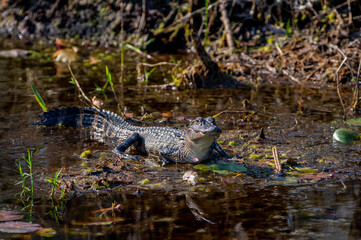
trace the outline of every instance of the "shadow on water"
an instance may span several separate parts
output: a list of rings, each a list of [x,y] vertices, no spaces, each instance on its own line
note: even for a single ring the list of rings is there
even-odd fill
[[[359,176],[360,164],[360,144],[341,146],[333,145],[331,137],[334,130],[342,126],[341,117],[342,112],[335,92],[309,89],[272,86],[249,90],[203,90],[178,92],[143,88],[131,82],[126,85],[121,100],[127,112],[138,118],[147,113],[150,121],[160,122],[162,113],[172,112],[171,125],[184,127],[188,120],[198,116],[210,116],[226,111],[216,120],[224,131],[221,138],[227,151],[251,163],[263,164],[262,160],[251,158],[252,154],[269,150],[276,144],[282,158],[294,157],[299,164],[332,174],[334,178],[313,182],[289,185],[272,181],[262,174],[233,176],[211,173],[199,173],[205,180],[192,187],[181,181],[182,175],[186,170],[194,170],[192,165],[171,165],[161,168],[157,159],[149,158],[137,165],[140,171],[133,174],[140,179],[149,178],[154,185],[129,184],[122,185],[117,189],[79,192],[57,209],[60,219],[58,223],[48,213],[51,209],[51,203],[38,196],[33,221],[56,231],[55,239],[183,239],[187,238],[232,239],[360,239],[361,201]],[[69,76],[56,76],[56,71],[52,62],[36,62],[32,59],[0,59],[0,87],[4,94],[0,94],[0,149],[1,153],[0,166],[0,208],[20,208],[13,195],[20,190],[13,184],[19,181],[14,162],[25,154],[27,148],[40,150],[34,159],[36,185],[43,189],[41,195],[47,196],[50,187],[43,181],[45,177],[54,176],[55,171],[62,167],[69,169],[85,164],[78,156],[87,148],[97,152],[112,152],[107,145],[91,139],[87,130],[66,128],[40,128],[32,125],[41,111],[32,94],[30,85],[35,85],[50,109],[62,106],[80,105],[75,89],[69,82]],[[104,83],[106,78],[102,70],[88,71],[80,65],[76,73],[85,91],[90,95],[95,95],[93,82]],[[266,137],[274,141],[254,146],[250,143],[259,133],[261,128],[265,129]],[[116,103],[110,99],[105,102],[106,109],[116,111]],[[108,64],[116,79],[118,78],[119,66]],[[98,211],[111,207],[112,203],[121,204],[119,209],[104,212]],[[301,113],[299,107],[299,97],[304,107]],[[236,142],[235,147],[227,144],[232,141]],[[137,77],[129,72],[129,79]],[[251,106],[245,106],[246,98]],[[271,169],[271,165],[266,165],[266,169]],[[34,235],[34,239],[42,237]]]

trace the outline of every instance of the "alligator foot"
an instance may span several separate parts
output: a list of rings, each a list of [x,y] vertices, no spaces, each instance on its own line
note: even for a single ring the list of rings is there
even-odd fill
[[[231,157],[227,155],[227,154],[220,146],[217,142],[214,142],[213,146],[211,147],[217,152],[219,153],[217,154],[221,154],[219,155],[225,158],[231,158]]]
[[[132,160],[137,161],[141,159],[141,156],[139,155],[132,155],[122,152],[120,152],[116,149],[113,150],[113,151],[115,155],[116,159],[121,160]]]
[[[139,160],[141,156],[137,155],[131,155],[124,152],[132,145],[135,144],[139,141],[140,137],[138,133],[133,133],[131,136],[119,144],[114,150],[115,153],[117,158],[120,159],[124,159]]]

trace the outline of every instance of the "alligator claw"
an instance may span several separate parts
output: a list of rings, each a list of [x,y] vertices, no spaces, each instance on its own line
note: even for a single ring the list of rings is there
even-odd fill
[[[119,160],[129,160],[138,161],[142,158],[141,157],[140,155],[131,155],[123,152],[119,152],[116,150],[114,150],[115,157]]]

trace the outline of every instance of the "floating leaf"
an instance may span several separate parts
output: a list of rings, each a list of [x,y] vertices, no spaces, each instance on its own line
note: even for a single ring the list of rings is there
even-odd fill
[[[87,150],[83,152],[80,157],[83,158],[88,158],[92,155],[90,150]]]
[[[285,177],[273,177],[270,179],[270,183],[275,184],[281,184],[286,186],[290,186],[297,185],[299,182],[298,178],[293,176],[289,176]]]
[[[54,237],[56,233],[56,231],[54,229],[50,228],[41,228],[35,233],[38,235],[44,237]]]
[[[249,156],[251,157],[249,158],[254,160],[263,158],[264,155],[262,154],[257,154],[253,153]]]
[[[38,224],[26,222],[18,221],[12,221],[8,222],[0,223],[0,232],[7,233],[30,233],[38,231],[40,229],[40,225]]]
[[[140,184],[146,184],[150,182],[148,179],[144,179],[144,180],[137,182]]]
[[[201,171],[210,171],[213,169],[209,168],[211,167],[204,164],[197,164],[199,165],[195,165],[194,168]]]
[[[10,211],[4,210],[0,210],[0,221],[9,221],[20,220],[23,216],[20,212],[16,211]]]
[[[245,172],[248,170],[243,165],[239,164],[229,164],[226,163],[222,164],[214,164],[209,167],[214,171],[224,171],[224,170],[232,172],[237,172],[237,173],[241,172]]]
[[[299,168],[298,167],[294,168],[294,169],[304,174],[316,174],[318,173],[318,169],[310,168]]]
[[[104,218],[104,221],[95,220],[91,222],[78,222],[73,220],[71,223],[74,225],[79,226],[98,226],[111,225],[111,224],[124,221],[124,218],[120,217],[108,217]]]
[[[358,132],[354,131],[350,129],[341,128],[336,130],[333,135],[333,140],[338,142],[345,143],[350,143],[354,141],[358,141],[361,140],[361,134]]]
[[[355,126],[361,126],[361,118],[357,118],[355,119],[348,119],[346,122],[347,124]]]
[[[213,172],[214,172],[221,175],[226,175],[230,174],[230,171],[226,170],[220,170],[214,169]]]

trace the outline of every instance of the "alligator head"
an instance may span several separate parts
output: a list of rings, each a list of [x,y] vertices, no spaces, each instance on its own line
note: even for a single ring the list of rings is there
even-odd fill
[[[186,132],[185,141],[186,144],[190,150],[191,162],[200,162],[208,158],[211,151],[211,147],[215,141],[220,135],[222,131],[218,126],[215,121],[216,120],[212,117],[203,118],[199,117],[192,121],[188,128]]]

